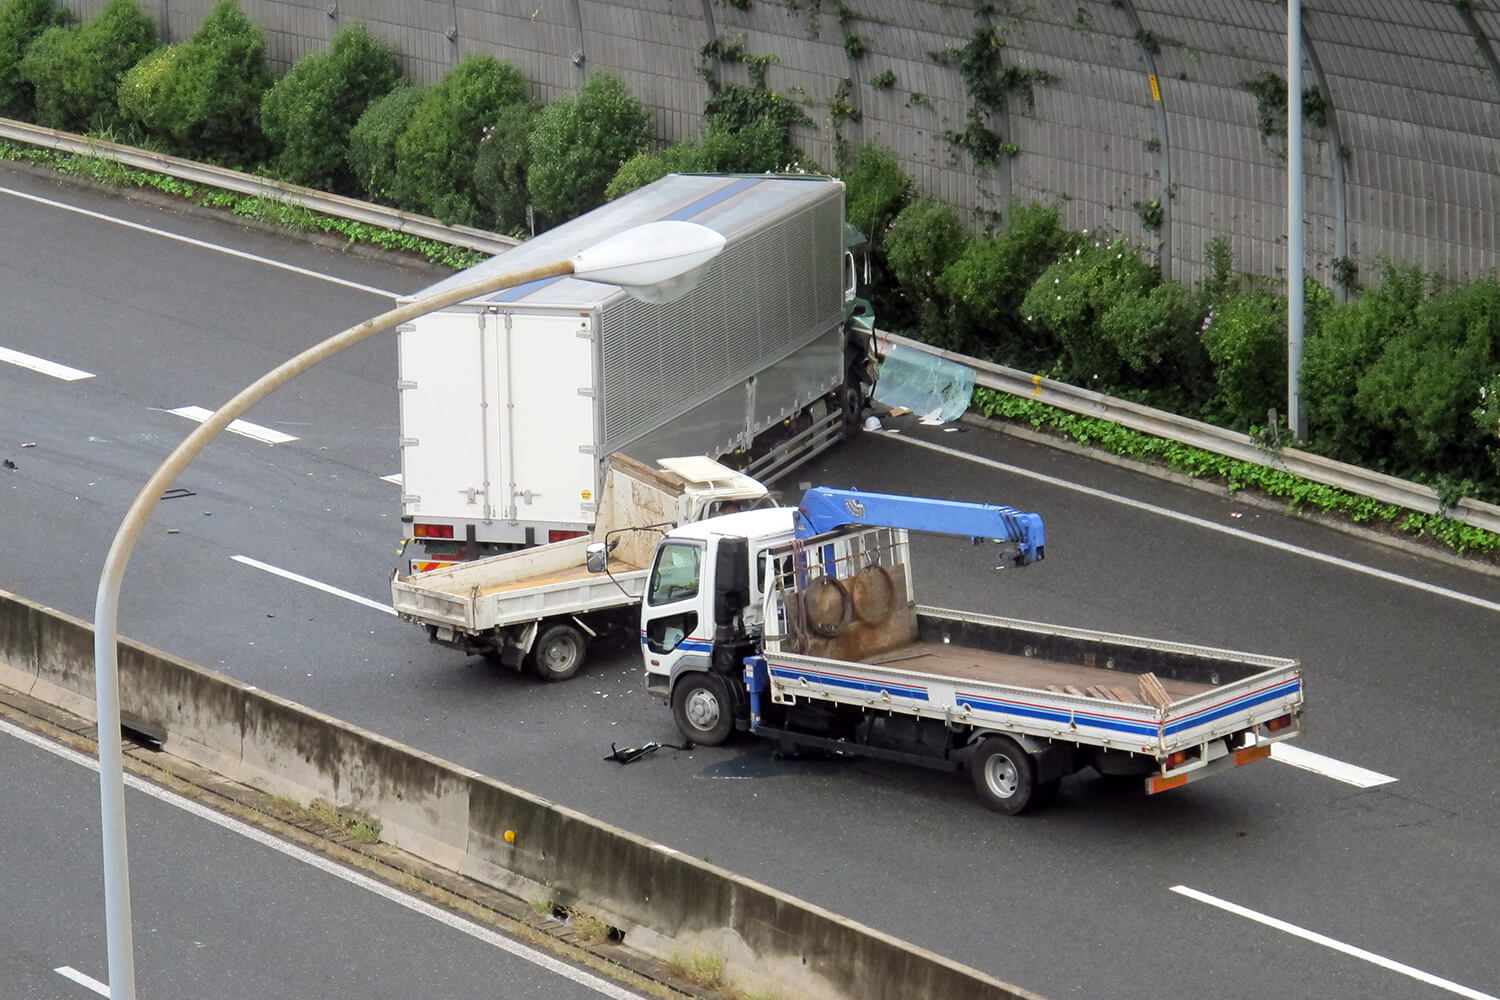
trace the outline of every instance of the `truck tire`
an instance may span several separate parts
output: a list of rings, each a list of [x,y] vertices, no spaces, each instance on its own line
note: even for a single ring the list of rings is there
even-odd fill
[[[720,676],[696,670],[680,679],[672,691],[672,707],[674,718],[681,733],[694,743],[706,746],[720,746],[727,740],[734,728],[733,709],[726,684]]]
[[[1036,769],[1034,759],[1015,741],[1007,736],[991,735],[981,741],[970,759],[970,771],[975,790],[980,800],[989,808],[1008,815],[1015,815],[1024,811],[1032,804],[1036,781]]]
[[[587,641],[580,629],[568,624],[558,623],[542,627],[534,643],[528,659],[533,668],[543,679],[553,682],[569,679],[578,673],[586,658]]]

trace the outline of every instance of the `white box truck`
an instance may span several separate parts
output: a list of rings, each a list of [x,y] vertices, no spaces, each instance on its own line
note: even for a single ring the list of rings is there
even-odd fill
[[[648,465],[668,456],[699,455],[722,461],[765,483],[857,431],[875,371],[873,322],[863,284],[868,275],[862,237],[844,222],[844,183],[834,178],[800,175],[671,175],[632,192],[419,293],[564,260],[616,233],[658,220],[686,220],[723,234],[726,244],[691,292],[674,302],[644,303],[615,286],[562,277],[523,285],[423,316],[398,330],[400,433],[405,571],[415,572],[589,533],[597,515],[605,458],[621,451]]]

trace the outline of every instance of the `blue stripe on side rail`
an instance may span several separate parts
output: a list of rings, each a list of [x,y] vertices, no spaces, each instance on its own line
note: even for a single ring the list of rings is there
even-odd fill
[[[874,682],[852,676],[775,664],[770,664],[769,670],[772,677],[788,682],[803,682],[834,688],[873,693],[887,692],[892,695],[923,701],[929,701],[928,691],[921,686]]]

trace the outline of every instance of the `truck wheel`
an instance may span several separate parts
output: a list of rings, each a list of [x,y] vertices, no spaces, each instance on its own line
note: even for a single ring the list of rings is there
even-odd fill
[[[586,640],[582,632],[574,626],[566,624],[554,624],[543,628],[534,643],[529,658],[536,672],[545,680],[556,682],[571,678],[580,670],[586,658]]]
[[[672,691],[672,706],[674,718],[681,732],[694,743],[706,746],[719,746],[727,740],[734,727],[733,711],[724,680],[717,675],[703,672],[693,672],[680,680]]]
[[[1009,815],[1022,813],[1032,802],[1036,781],[1035,763],[1031,756],[1012,739],[1006,736],[992,735],[984,738],[974,752],[970,762],[971,777],[978,797],[988,808]]]

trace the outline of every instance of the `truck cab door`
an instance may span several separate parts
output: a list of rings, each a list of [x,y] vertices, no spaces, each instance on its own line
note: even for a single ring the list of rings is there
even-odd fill
[[[707,632],[712,626],[712,615],[704,613],[706,600],[711,600],[702,587],[705,550],[702,542],[672,539],[665,541],[658,547],[648,580],[643,602],[641,642],[647,669],[649,691],[665,696],[673,673],[688,666],[708,667],[711,646]]]

